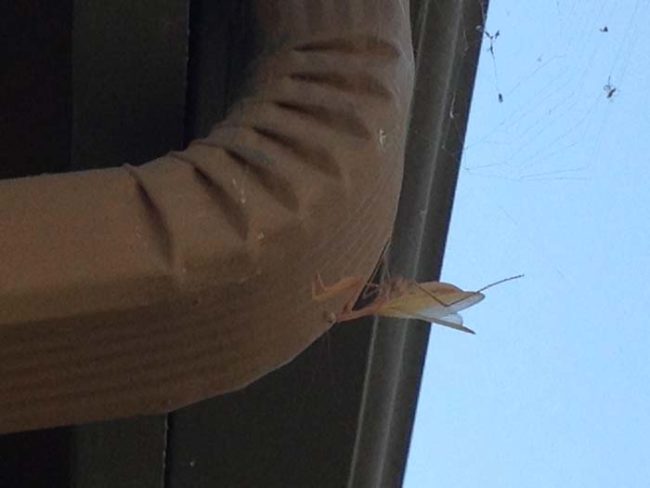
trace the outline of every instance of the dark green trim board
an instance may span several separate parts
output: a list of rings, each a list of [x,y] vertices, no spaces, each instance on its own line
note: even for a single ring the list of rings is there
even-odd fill
[[[50,2],[46,0],[17,0],[0,2],[0,145],[4,161],[0,165],[0,179],[39,174],[46,171],[57,172],[64,170],[71,150],[70,132],[72,120],[72,44],[73,0]]]
[[[146,162],[172,149],[181,149],[183,144],[188,50],[189,8],[187,0],[142,0],[135,2],[124,0],[75,0],[72,45],[72,57],[73,117],[71,170],[115,166],[127,161],[135,165]],[[148,130],[151,120],[156,120],[157,131]]]

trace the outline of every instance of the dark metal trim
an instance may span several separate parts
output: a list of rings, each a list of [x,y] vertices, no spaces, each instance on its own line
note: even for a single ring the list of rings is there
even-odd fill
[[[417,1],[411,2],[416,56],[416,84],[406,157],[404,181],[390,259],[391,273],[426,280],[439,277],[448,229],[483,32],[477,26],[483,26],[487,3],[472,0],[456,1]],[[429,334],[429,324],[389,319],[375,321],[352,465],[348,487],[400,486],[404,476]]]

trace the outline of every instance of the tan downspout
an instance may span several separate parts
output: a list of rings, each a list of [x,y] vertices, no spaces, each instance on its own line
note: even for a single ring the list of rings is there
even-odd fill
[[[405,132],[412,87],[413,65],[407,0],[260,0],[256,2],[257,22],[267,50],[257,61],[248,92],[206,138],[193,141],[185,151],[166,155],[139,167],[123,167],[0,181],[0,433],[167,411],[244,386],[292,359],[329,328],[323,312],[338,310],[345,296],[323,304],[312,301],[310,284],[317,271],[329,282],[351,275],[368,276],[391,232],[401,183]]]

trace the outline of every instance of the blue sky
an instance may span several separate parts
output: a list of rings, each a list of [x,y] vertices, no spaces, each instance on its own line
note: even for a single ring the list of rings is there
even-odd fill
[[[650,157],[650,4],[647,0],[522,2],[513,0],[492,0],[485,30],[494,36],[494,58],[484,40],[442,277],[465,289],[475,289],[505,277],[525,272],[525,278],[488,290],[485,301],[464,313],[466,324],[478,332],[475,337],[434,326],[431,335],[405,483],[406,487],[500,488],[569,487],[649,487],[650,479]]]

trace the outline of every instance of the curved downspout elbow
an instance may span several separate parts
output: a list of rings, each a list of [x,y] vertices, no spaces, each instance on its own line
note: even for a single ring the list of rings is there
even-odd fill
[[[167,411],[210,396],[239,388],[292,359],[328,328],[324,306],[335,310],[349,296],[324,304],[312,301],[310,283],[317,271],[331,282],[349,275],[369,275],[391,233],[401,183],[404,142],[412,87],[413,67],[407,1],[371,0],[328,2],[321,0],[258,0],[259,27],[269,49],[259,58],[247,93],[206,138],[193,141],[188,148],[142,165],[0,181],[0,254],[3,264],[0,280],[0,432]]]

